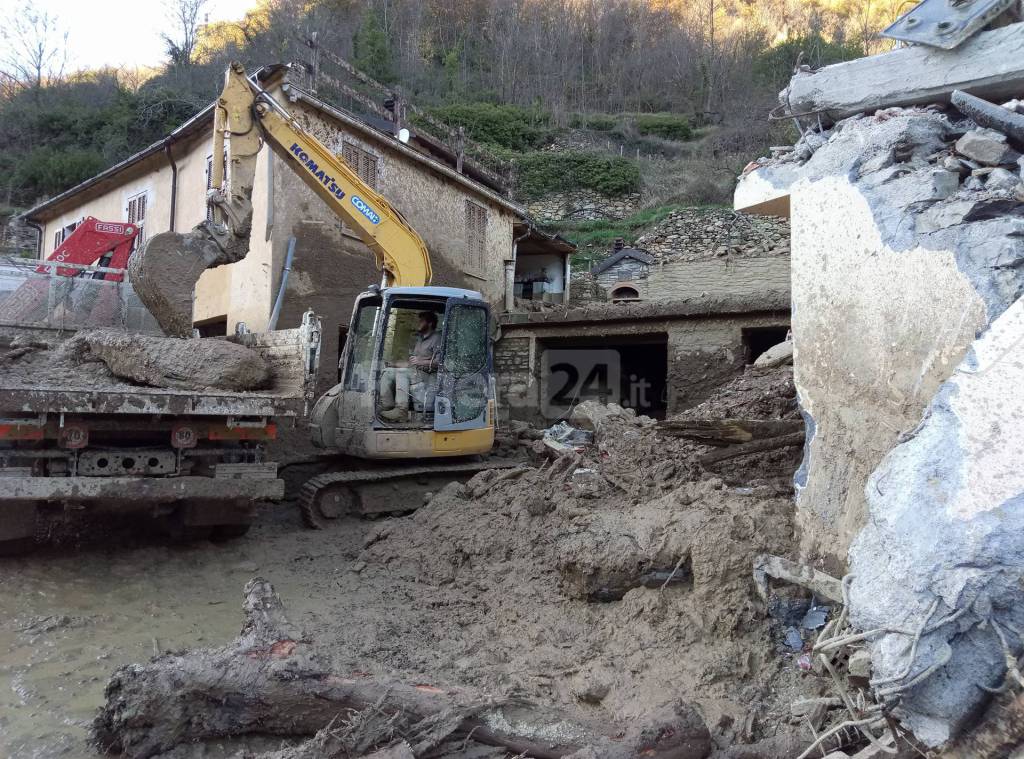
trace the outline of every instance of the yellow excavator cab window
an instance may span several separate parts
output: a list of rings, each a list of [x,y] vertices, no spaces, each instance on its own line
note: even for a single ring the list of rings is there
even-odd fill
[[[381,308],[381,298],[364,300],[354,314],[348,340],[348,359],[344,371],[344,389],[353,391],[366,392],[372,388],[372,376],[375,341],[375,327]]]

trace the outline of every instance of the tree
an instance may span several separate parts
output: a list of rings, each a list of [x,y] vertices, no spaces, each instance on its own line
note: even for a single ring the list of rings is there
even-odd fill
[[[362,22],[353,39],[355,65],[378,81],[389,84],[395,80],[395,76],[388,39],[378,19],[377,15],[371,7],[364,14]]]
[[[200,28],[200,15],[209,0],[168,0],[168,14],[176,32],[176,37],[166,34],[162,35],[168,57],[172,66],[188,66],[192,64],[194,52],[199,38]]]
[[[0,36],[4,40],[6,51],[0,59],[0,75],[3,79],[3,89],[9,92],[25,88],[38,92],[46,85],[59,82],[63,76],[67,60],[67,43],[68,33],[60,28],[57,18],[26,2],[5,20]]]

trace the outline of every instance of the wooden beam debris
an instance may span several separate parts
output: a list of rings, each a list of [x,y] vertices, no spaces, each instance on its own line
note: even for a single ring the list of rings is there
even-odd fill
[[[1018,96],[1024,91],[1024,21],[976,35],[955,50],[947,51],[925,46],[904,47],[882,54],[827,66],[815,71],[799,71],[779,97],[784,111],[788,115],[821,115],[833,120],[890,107],[901,107],[949,102],[953,91],[961,90],[995,101]]]
[[[755,558],[753,569],[753,575],[757,591],[762,600],[767,604],[768,596],[768,578],[772,578],[804,587],[820,598],[839,604],[845,603],[842,588],[842,583],[839,579],[805,564],[801,564],[775,555],[763,554]]]
[[[734,418],[730,419],[668,419],[658,423],[658,431],[669,435],[694,440],[708,445],[721,446],[737,443],[745,443],[758,439],[772,438],[777,436],[803,432],[804,424],[803,419],[789,420],[758,420]]]

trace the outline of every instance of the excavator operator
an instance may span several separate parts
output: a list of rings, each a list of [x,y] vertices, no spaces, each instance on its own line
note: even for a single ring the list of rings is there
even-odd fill
[[[431,409],[436,391],[436,374],[440,359],[441,339],[439,332],[437,314],[430,311],[418,312],[418,327],[408,362],[408,367],[396,365],[383,369],[380,379],[381,418],[391,422],[403,422],[407,420],[411,397],[416,406],[425,411]]]

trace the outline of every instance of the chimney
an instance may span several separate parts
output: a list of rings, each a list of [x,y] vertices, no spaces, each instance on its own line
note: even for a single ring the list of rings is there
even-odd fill
[[[624,239],[620,237],[615,239],[614,244],[613,252],[617,253],[622,250],[625,246]]]

